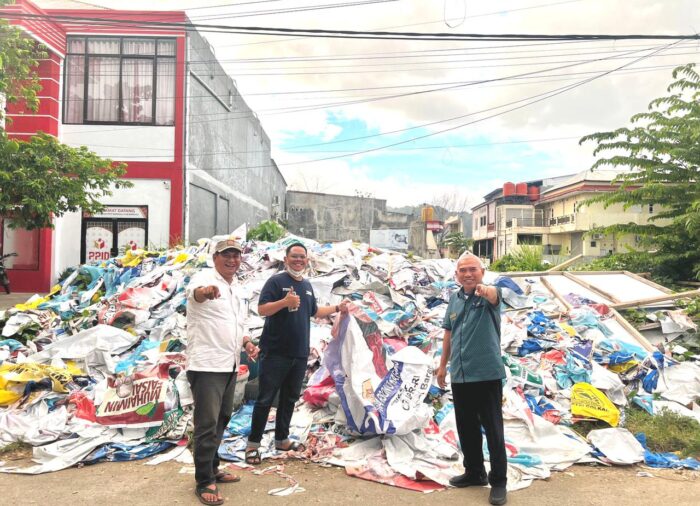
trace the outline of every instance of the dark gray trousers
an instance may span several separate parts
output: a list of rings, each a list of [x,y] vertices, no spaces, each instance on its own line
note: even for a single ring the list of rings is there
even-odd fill
[[[232,415],[236,375],[235,370],[229,373],[223,372],[187,371],[187,377],[191,387],[194,401],[194,449],[195,479],[198,486],[204,486],[215,483],[219,465],[218,449],[225,429]]]

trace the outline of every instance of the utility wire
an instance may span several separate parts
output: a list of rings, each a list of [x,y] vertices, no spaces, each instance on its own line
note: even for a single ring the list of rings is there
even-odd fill
[[[222,33],[259,34],[287,36],[291,34],[309,37],[382,40],[440,41],[473,41],[477,40],[494,41],[542,41],[587,40],[700,40],[700,34],[507,34],[488,34],[478,33],[456,34],[437,32],[397,32],[290,28],[204,24],[185,22],[136,21],[124,19],[106,19],[85,16],[49,15],[22,13],[3,12],[4,17],[19,19],[33,19],[51,21],[61,21],[104,26],[115,26],[126,25],[131,27],[194,30],[202,32],[212,31]]]

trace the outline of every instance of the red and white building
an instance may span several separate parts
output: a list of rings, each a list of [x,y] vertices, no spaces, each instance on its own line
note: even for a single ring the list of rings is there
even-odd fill
[[[46,47],[49,56],[38,67],[42,87],[39,111],[24,111],[22,106],[8,105],[6,131],[10,137],[25,140],[39,132],[45,132],[72,146],[84,146],[106,158],[127,163],[127,178],[135,185],[129,189],[118,189],[104,201],[104,212],[95,216],[72,213],[56,219],[54,229],[12,230],[3,222],[0,252],[17,252],[18,256],[7,260],[13,291],[46,291],[64,269],[82,262],[109,258],[130,247],[163,246],[188,239],[191,234],[225,233],[240,225],[230,216],[247,216],[235,207],[238,198],[255,207],[255,213],[246,218],[251,221],[267,218],[280,203],[279,189],[275,198],[268,187],[262,197],[251,196],[245,187],[237,189],[224,178],[206,175],[206,162],[190,149],[186,154],[186,143],[207,125],[187,128],[187,108],[197,109],[190,96],[226,107],[233,115],[232,93],[238,96],[232,80],[226,74],[218,89],[212,84],[206,84],[188,67],[189,41],[192,35],[185,30],[186,14],[181,11],[133,11],[66,9],[44,9],[27,0],[17,0],[16,4],[4,8],[0,14]],[[252,113],[249,128],[263,144],[262,153],[278,181],[281,176],[269,157],[269,140]],[[215,211],[207,223],[194,223],[207,213],[197,212],[198,203],[189,197],[213,194]],[[233,149],[246,139],[218,140],[217,150]],[[202,183],[191,182],[187,169],[209,178]],[[194,159],[200,161],[195,170],[188,161]],[[211,112],[225,116],[226,110]]]

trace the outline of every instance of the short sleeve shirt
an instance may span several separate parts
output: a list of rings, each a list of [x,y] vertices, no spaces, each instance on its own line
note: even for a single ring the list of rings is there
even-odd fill
[[[501,289],[497,286],[499,304],[491,305],[486,298],[463,292],[463,288],[451,295],[442,328],[451,331],[450,373],[452,383],[465,383],[503,379],[505,375],[505,369],[501,359],[500,336],[500,313]]]
[[[202,270],[193,276],[186,289],[187,299],[187,370],[217,372],[232,372],[239,364],[243,337],[247,331],[246,327],[248,308],[248,301],[243,297],[240,283],[235,278],[230,284],[214,269],[214,268]],[[219,288],[220,298],[198,302],[194,298],[194,289],[204,287],[214,285]]]
[[[283,299],[292,288],[300,298],[300,307],[295,311],[291,311],[287,308],[283,308],[273,315],[266,317],[260,341],[260,348],[262,352],[271,354],[297,358],[307,358],[309,353],[310,319],[318,310],[316,298],[311,284],[306,279],[298,280],[293,278],[286,272],[281,272],[268,279],[261,291],[258,306]]]

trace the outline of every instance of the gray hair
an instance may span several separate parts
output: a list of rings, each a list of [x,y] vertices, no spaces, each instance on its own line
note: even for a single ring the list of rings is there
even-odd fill
[[[465,252],[461,254],[457,260],[457,264],[462,260],[466,258],[473,257],[477,259],[481,268],[485,270],[486,266],[481,259],[469,251],[465,251]]]

